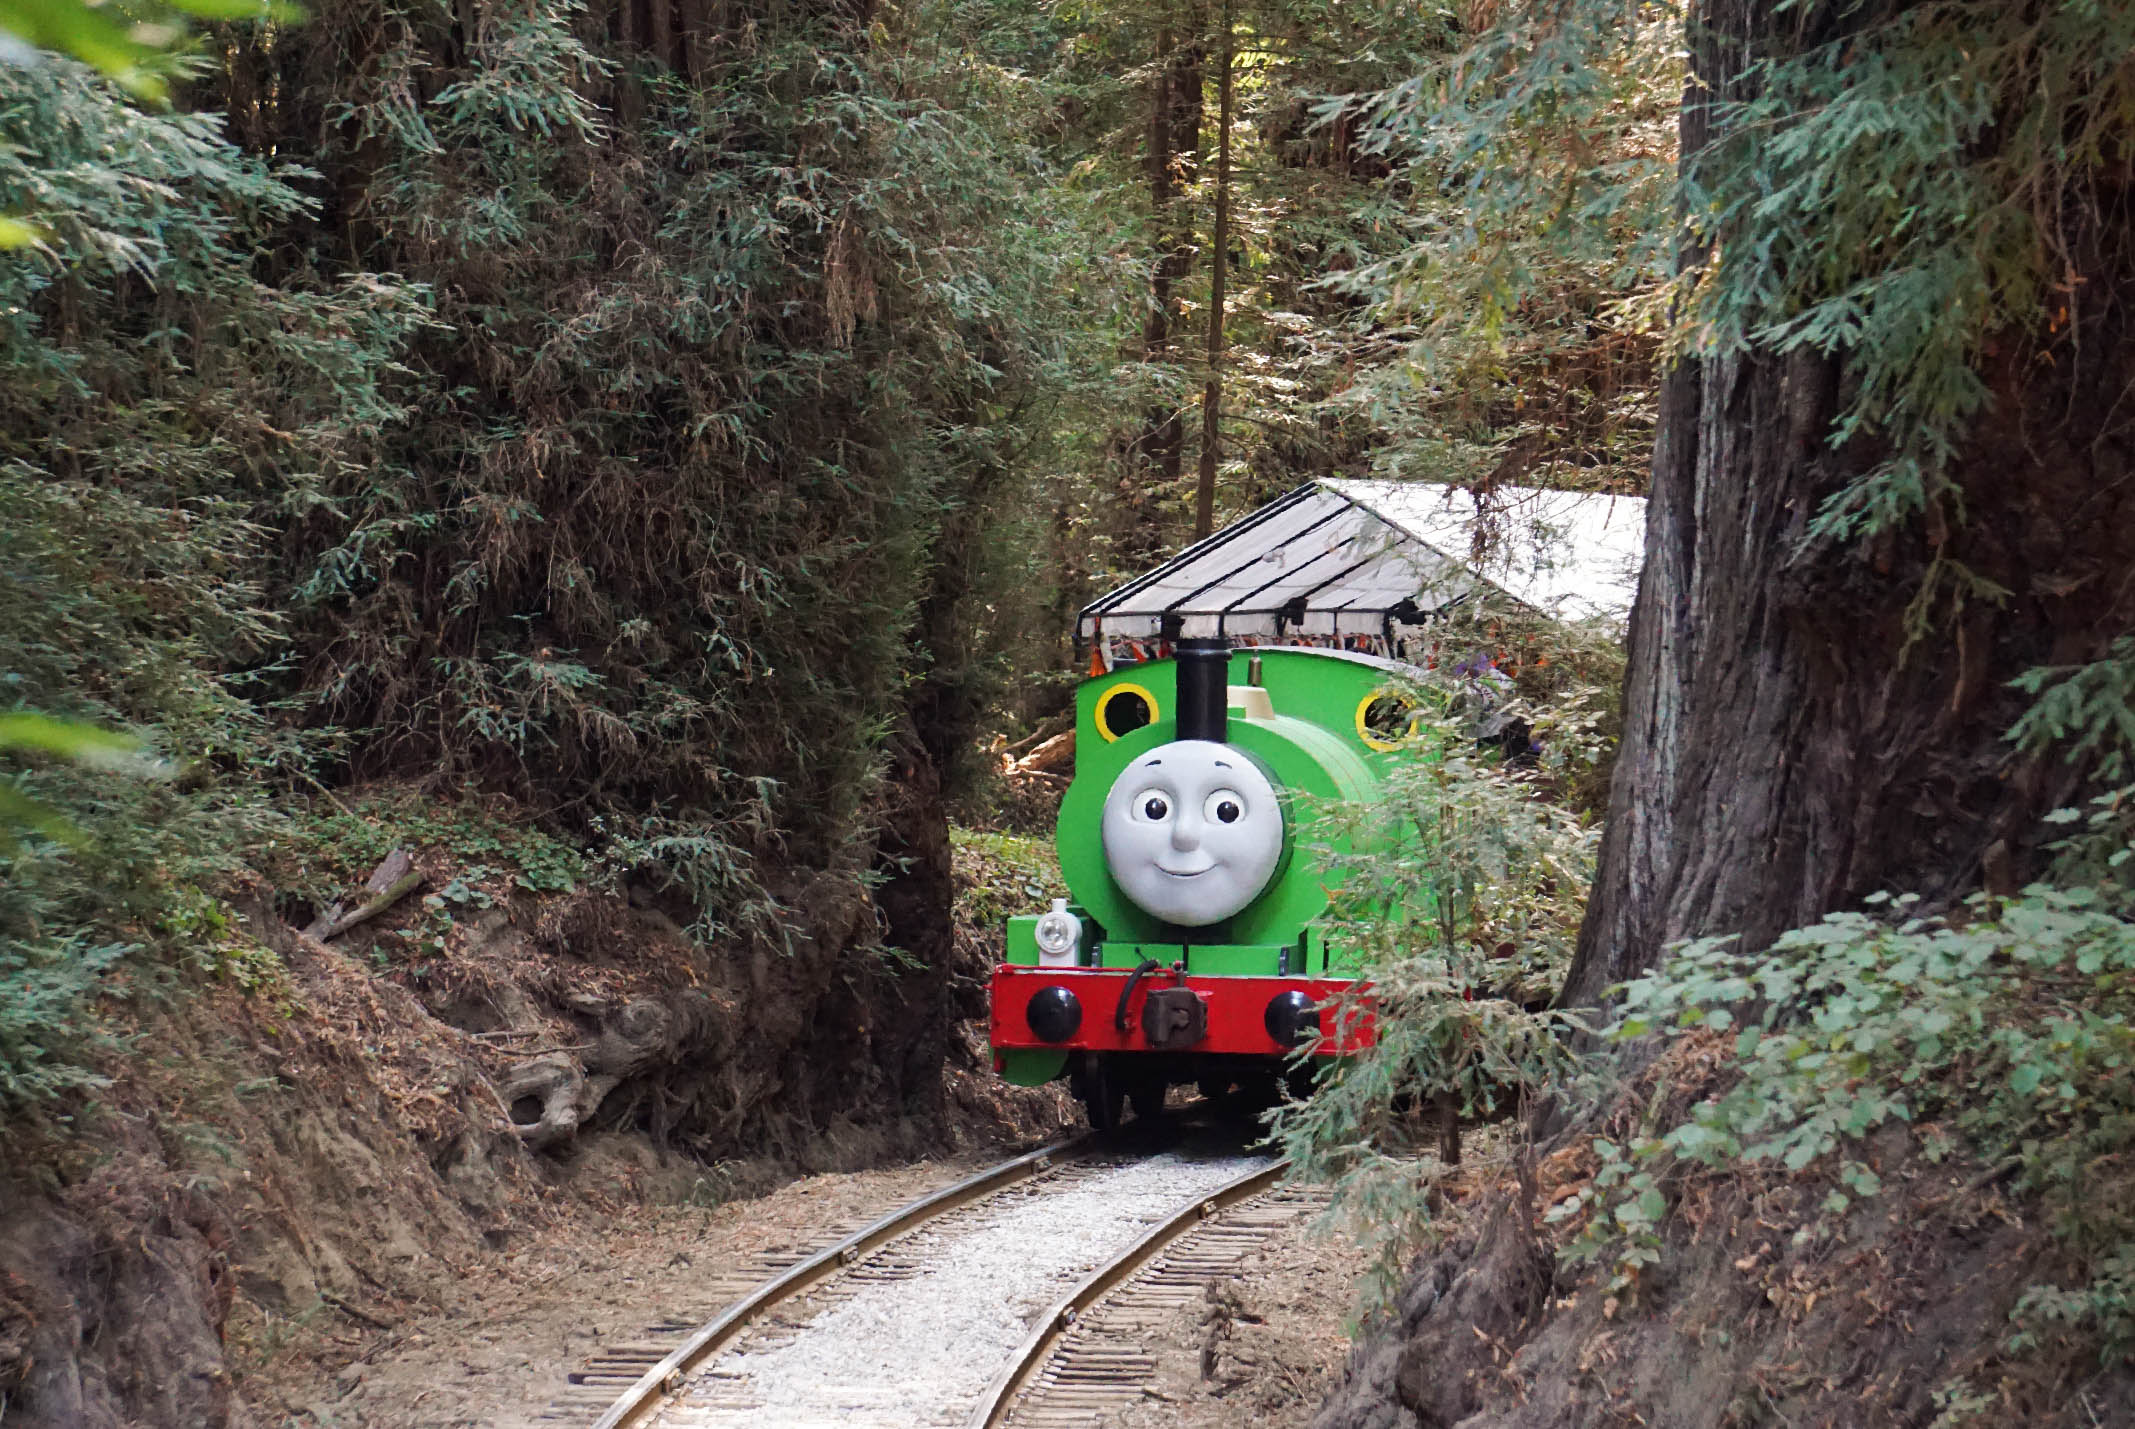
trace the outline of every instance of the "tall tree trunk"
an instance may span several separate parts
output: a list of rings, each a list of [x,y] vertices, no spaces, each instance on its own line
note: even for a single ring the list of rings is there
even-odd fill
[[[1859,376],[1846,359],[1739,352],[1683,363],[1665,378],[1648,511],[1647,558],[1632,622],[1624,733],[1596,882],[1562,1001],[1593,1005],[1613,983],[1650,968],[1676,938],[1737,933],[1749,948],[1883,887],[1947,903],[1980,886],[2015,887],[2039,870],[2040,816],[2072,795],[2085,770],[2017,755],[2003,737],[2026,703],[2008,681],[2029,667],[2097,659],[2135,620],[2135,402],[2135,246],[2126,167],[2093,175],[2091,190],[2044,196],[2070,227],[2067,325],[2024,319],[1994,338],[1991,409],[1964,437],[1949,475],[1958,500],[1865,541],[1808,541],[1819,506],[1877,461],[1865,442],[1833,452],[1829,426]],[[1562,1271],[1538,1220],[1537,1182],[1523,1161],[1516,1194],[1414,1271],[1379,1337],[1358,1350],[1348,1381],[1314,1423],[1324,1429],[1402,1424],[1568,1426],[1599,1422],[1732,1423],[1735,1390],[1779,1372],[1798,1423],[1924,1423],[1934,1412],[1926,1386],[1897,1387],[1919,1361],[1879,1358],[1899,1332],[1886,1321],[1827,1318],[1804,1340],[1809,1310],[1767,1318],[1711,1365],[1710,1392],[1684,1397],[1674,1366],[1702,1351],[1663,1328],[1701,1321],[1696,1307],[1761,1299],[1712,1247],[1785,1241],[1786,1199],[1735,1202],[1703,1192],[1691,1246],[1671,1236],[1628,1313]],[[1680,134],[1686,156],[1712,141],[1767,59],[1846,37],[1899,2],[1706,0],[1691,7],[1691,65]],[[1923,1238],[1924,1283],[1969,1297],[2026,1279],[1988,1271],[1969,1282]],[[1978,1342],[1945,1331],[1941,1362],[1962,1365],[2006,1323],[1985,1315]],[[1947,577],[1958,568],[2009,593],[1958,601]],[[1622,1351],[1608,1377],[1590,1367],[1612,1339]],[[1753,1225],[1737,1218],[1750,1203],[1778,1213]],[[1583,1147],[1599,1125],[1581,1124],[1561,1146]],[[1898,1203],[1926,1215],[1942,1196]],[[1830,1282],[1850,1296],[1863,1270]]]
[[[1686,362],[1665,379],[1648,514],[1647,561],[1632,621],[1625,730],[1598,875],[1563,1001],[1591,1005],[1614,983],[1652,965],[1672,939],[1735,933],[1750,947],[1879,889],[1910,890],[1943,904],[1981,886],[2016,887],[2038,871],[2039,817],[2075,792],[2082,770],[2018,756],[2003,737],[2026,703],[2008,681],[2029,667],[2093,660],[2135,622],[2126,552],[2135,549],[2135,412],[2122,398],[2135,380],[2135,262],[2124,192],[2065,195],[2075,220],[2069,324],[2006,334],[1990,372],[1994,406],[1969,435],[1951,474],[1960,499],[1862,543],[1805,545],[1818,506],[1878,455],[1827,447],[1829,423],[1850,380],[1845,360],[1748,354]],[[1684,155],[1698,151],[1764,56],[1859,24],[1859,11],[1835,0],[1778,14],[1757,0],[1716,0],[1693,28],[1693,74],[1681,118]],[[2006,599],[1954,596],[1959,570],[2010,591]],[[1922,591],[1933,591],[1925,635],[1909,627]]]
[[[986,545],[997,533],[991,518],[1011,471],[1000,463],[984,462],[954,490],[931,546],[930,576],[917,606],[910,645],[915,652],[902,717],[886,741],[892,776],[876,842],[874,871],[881,881],[875,896],[886,945],[902,950],[912,962],[903,970],[874,972],[876,1018],[869,1047],[907,1114],[931,1116],[940,1110],[954,1018],[984,1015],[983,1001],[957,979],[952,931],[954,888],[948,812],[967,753],[971,750],[989,690],[984,671],[988,656],[972,623],[972,604]],[[974,408],[956,415],[976,422],[982,414]]]
[[[1202,405],[1203,426],[1196,496],[1195,538],[1199,539],[1212,534],[1217,463],[1220,453],[1220,427],[1229,225],[1234,39],[1230,0],[1222,0],[1218,85],[1219,95],[1218,157],[1211,249],[1211,285],[1207,332],[1207,372]]]
[[[1152,219],[1160,248],[1151,275],[1151,300],[1142,335],[1141,356],[1145,363],[1161,365],[1174,359],[1174,335],[1184,322],[1178,287],[1192,272],[1194,249],[1190,209],[1179,198],[1200,164],[1204,56],[1199,7],[1187,8],[1185,36],[1168,26],[1158,34],[1159,73],[1151,98],[1147,153]],[[1176,488],[1183,472],[1184,422],[1177,402],[1165,400],[1146,412],[1131,445],[1128,468],[1121,478],[1122,525],[1118,535],[1121,557],[1130,565],[1145,564],[1164,544],[1156,500]]]

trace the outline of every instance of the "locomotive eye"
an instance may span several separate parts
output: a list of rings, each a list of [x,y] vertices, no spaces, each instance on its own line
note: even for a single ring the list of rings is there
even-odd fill
[[[1171,811],[1169,800],[1163,795],[1150,790],[1138,801],[1139,813],[1144,820],[1150,822],[1160,822],[1168,818]]]
[[[1219,789],[1209,795],[1205,805],[1206,818],[1225,824],[1235,824],[1245,814],[1245,802],[1243,796],[1235,791],[1227,789]]]

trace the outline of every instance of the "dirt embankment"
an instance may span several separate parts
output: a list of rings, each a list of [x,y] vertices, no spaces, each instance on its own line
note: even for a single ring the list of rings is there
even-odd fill
[[[1578,1232],[1578,1216],[1551,1225],[1546,1213],[1591,1183],[1596,1135],[1622,1142],[1663,1114],[1715,1091],[1715,1058],[1693,1037],[1650,1066],[1608,1113],[1571,1130],[1470,1197],[1444,1243],[1416,1263],[1391,1311],[1365,1333],[1313,1429],[1696,1429],[1772,1425],[1826,1429],[2002,1423],[2072,1428],[2135,1423],[2135,1373],[2102,1369],[2093,1351],[2010,1352],[2010,1312],[2025,1286],[2056,1272],[2052,1230],[1991,1168],[1923,1156],[1912,1132],[1893,1129],[1866,1148],[1884,1191],[1836,1216],[1821,1209],[1836,1183],[1822,1168],[1733,1175],[1700,1170],[1674,1179],[1657,1262],[1612,1292],[1615,1264],[1567,1265],[1556,1252]]]
[[[278,1423],[304,1406],[303,1384],[355,1358],[366,1336],[449,1299],[449,1288],[548,1238],[588,1234],[642,1204],[711,1204],[804,1171],[844,1171],[981,1142],[1026,1140],[1057,1129],[1069,1107],[1052,1091],[1011,1096],[988,1076],[975,1011],[988,952],[966,935],[917,968],[876,953],[880,913],[858,877],[815,873],[773,890],[790,913],[781,936],[699,948],[652,898],[515,893],[507,879],[470,885],[444,852],[417,852],[430,887],[469,895],[446,910],[417,898],[330,943],[303,936],[276,916],[262,892],[233,897],[245,934],[277,952],[283,970],[249,992],[230,985],[136,990],[133,1022],[108,1088],[0,1137],[0,1420],[11,1428]]]

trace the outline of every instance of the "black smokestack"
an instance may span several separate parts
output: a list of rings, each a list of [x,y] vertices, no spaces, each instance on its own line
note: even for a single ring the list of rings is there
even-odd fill
[[[1176,647],[1177,738],[1221,742],[1227,741],[1227,703],[1229,651],[1226,641],[1219,639],[1191,639],[1179,641]]]

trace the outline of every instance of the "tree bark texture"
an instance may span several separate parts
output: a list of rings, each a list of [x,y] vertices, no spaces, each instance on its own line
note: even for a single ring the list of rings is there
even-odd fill
[[[1180,196],[1198,169],[1201,150],[1204,54],[1199,7],[1189,7],[1184,38],[1168,27],[1158,33],[1158,58],[1161,65],[1151,96],[1146,155],[1152,218],[1159,247],[1151,272],[1150,306],[1142,327],[1141,358],[1147,364],[1173,360],[1176,332],[1184,320],[1178,287],[1192,272],[1194,249],[1191,215]],[[1118,537],[1122,559],[1131,566],[1153,561],[1164,545],[1157,509],[1158,499],[1177,485],[1183,473],[1185,422],[1177,401],[1163,401],[1146,412],[1130,447],[1128,468],[1121,480],[1122,522]]]
[[[875,1013],[869,1030],[875,1058],[902,1090],[904,1112],[931,1116],[940,1112],[956,991],[953,928],[954,883],[948,809],[959,775],[966,770],[989,690],[983,648],[971,617],[986,545],[996,535],[986,517],[1010,471],[996,463],[980,463],[960,485],[934,544],[930,578],[915,616],[913,648],[921,653],[908,686],[903,719],[886,742],[893,775],[881,815],[874,862],[884,942],[908,958],[906,967],[876,973],[866,1002]]]
[[[2040,815],[2080,794],[2084,773],[2054,756],[2021,758],[2004,737],[2027,703],[2008,681],[2031,667],[2092,661],[2135,624],[2135,402],[2135,268],[2127,222],[2130,177],[2100,173],[2087,193],[2066,195],[2073,277],[2065,324],[2039,320],[1994,337],[1985,363],[1994,403],[1969,434],[1950,475],[1958,498],[1866,541],[1810,543],[1807,528],[1823,502],[1879,456],[1865,445],[1834,452],[1825,437],[1851,381],[1845,356],[1747,354],[1685,362],[1664,381],[1648,514],[1647,559],[1631,624],[1623,741],[1596,881],[1563,1002],[1596,1004],[1612,984],[1652,966],[1674,939],[1739,933],[1748,948],[1880,889],[1917,892],[1943,906],[1982,886],[2014,889],[2042,870]],[[1860,17],[1836,2],[1775,14],[1755,0],[1723,0],[1700,7],[1682,123],[1683,153],[1693,155],[1757,58],[1837,36]],[[1957,598],[1959,572],[1993,582],[2009,596]]]
[[[1234,83],[1234,30],[1229,0],[1222,4],[1218,81],[1219,101],[1218,156],[1211,242],[1211,282],[1206,345],[1207,370],[1203,398],[1203,428],[1196,489],[1195,540],[1212,534],[1217,465],[1220,454],[1220,431],[1228,253],[1231,168],[1231,132]]]

